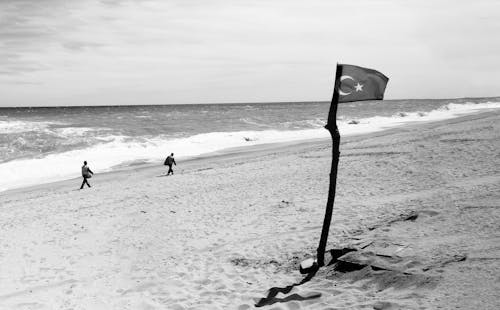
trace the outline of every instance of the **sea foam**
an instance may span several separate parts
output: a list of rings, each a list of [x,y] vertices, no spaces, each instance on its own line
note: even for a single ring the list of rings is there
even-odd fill
[[[46,122],[40,121],[42,122],[30,121],[18,121],[4,120],[0,120],[0,133],[4,134],[11,133],[27,132],[32,131],[37,131],[44,130],[51,125],[62,125],[62,123]]]

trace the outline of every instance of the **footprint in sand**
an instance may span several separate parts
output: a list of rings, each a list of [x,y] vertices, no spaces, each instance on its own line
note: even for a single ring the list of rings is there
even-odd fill
[[[438,212],[433,210],[423,210],[418,213],[422,214],[432,217],[437,215],[441,213]]]
[[[41,304],[36,302],[32,302],[32,303],[27,302],[25,303],[21,303],[14,305],[12,309],[21,310],[27,309],[25,310],[32,309],[42,309],[46,308],[44,304]]]

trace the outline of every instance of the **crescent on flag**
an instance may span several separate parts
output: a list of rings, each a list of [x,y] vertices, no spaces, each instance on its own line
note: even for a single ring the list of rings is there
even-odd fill
[[[351,76],[345,75],[344,75],[340,77],[340,82],[345,81],[343,80],[349,79],[354,81],[354,80]],[[340,88],[340,84],[339,86],[339,90],[338,88],[339,95],[346,96],[352,93],[350,92],[343,92]]]

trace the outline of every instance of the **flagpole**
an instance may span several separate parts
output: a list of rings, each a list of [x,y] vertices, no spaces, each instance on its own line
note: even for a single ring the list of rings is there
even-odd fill
[[[342,73],[342,67],[337,63],[333,94],[327,122],[325,128],[330,132],[332,139],[332,159],[330,177],[330,182],[327,202],[321,236],[317,252],[317,258],[318,266],[320,267],[324,266],[324,256],[328,237],[336,191],[336,183],[338,166],[340,151],[339,152],[340,140],[340,136],[337,125],[336,118],[339,95],[338,91],[340,80]]]

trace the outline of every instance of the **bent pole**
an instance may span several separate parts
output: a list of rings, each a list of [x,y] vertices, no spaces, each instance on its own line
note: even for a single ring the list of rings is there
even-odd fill
[[[340,77],[342,74],[342,67],[337,64],[336,71],[333,94],[327,122],[325,128],[330,132],[332,139],[332,161],[331,166],[329,190],[321,236],[317,252],[317,258],[318,266],[320,267],[324,266],[324,256],[328,237],[336,191],[336,183],[338,166],[340,151],[339,153],[340,141],[340,136],[337,125],[336,119],[338,102],[339,96],[338,89],[340,81]]]

